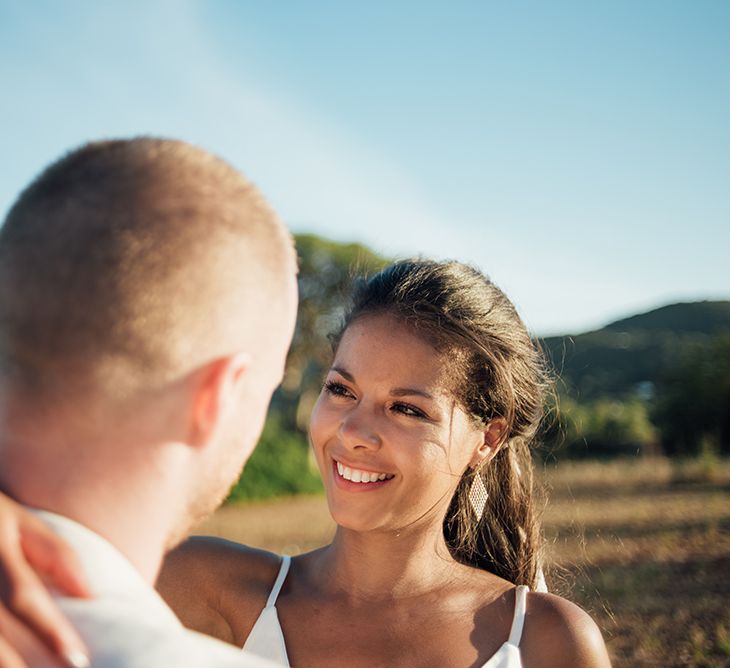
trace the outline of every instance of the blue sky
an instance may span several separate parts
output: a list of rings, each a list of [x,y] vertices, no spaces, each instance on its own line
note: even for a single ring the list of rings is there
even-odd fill
[[[93,138],[152,133],[189,139],[226,157],[259,185],[292,229],[363,242],[384,254],[451,257],[475,263],[505,289],[535,333],[583,332],[619,317],[674,301],[730,297],[730,2],[717,1],[567,2],[271,2],[160,0],[106,2],[0,0],[0,213],[43,166],[69,148]]]

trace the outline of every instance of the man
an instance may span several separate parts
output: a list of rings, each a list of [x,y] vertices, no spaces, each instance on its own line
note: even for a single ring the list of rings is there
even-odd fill
[[[92,589],[87,600],[58,599],[63,611],[80,631],[95,666],[255,666],[260,661],[219,642],[185,630],[152,588],[165,552],[185,536],[190,526],[217,507],[234,483],[260,434],[271,395],[281,378],[296,314],[296,260],[289,234],[254,188],[225,162],[183,142],[142,138],[89,144],[51,165],[19,196],[0,231],[0,488],[18,501],[38,510],[38,516],[66,539],[80,555]],[[6,621],[3,631],[14,646],[24,646],[24,632]],[[43,665],[37,649],[25,646],[25,660],[32,665]],[[76,653],[67,662],[83,666],[83,656]]]

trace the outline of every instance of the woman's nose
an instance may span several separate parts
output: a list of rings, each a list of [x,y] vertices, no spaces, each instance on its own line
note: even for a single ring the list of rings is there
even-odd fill
[[[380,437],[376,428],[375,418],[372,414],[368,415],[366,408],[361,404],[347,413],[341,420],[339,428],[340,437],[343,443],[346,447],[354,449],[363,448],[371,449],[380,447],[381,443]]]

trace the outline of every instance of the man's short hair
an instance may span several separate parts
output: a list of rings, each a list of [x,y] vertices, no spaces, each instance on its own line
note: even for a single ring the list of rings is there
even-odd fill
[[[262,295],[284,284],[282,276],[292,265],[292,244],[288,233],[256,189],[226,162],[185,142],[152,138],[138,138],[86,144],[52,164],[22,193],[9,212],[0,232],[0,371],[6,385],[38,397],[84,387],[95,392],[124,392],[138,384],[166,383],[200,363],[237,350],[248,329],[256,328]]]

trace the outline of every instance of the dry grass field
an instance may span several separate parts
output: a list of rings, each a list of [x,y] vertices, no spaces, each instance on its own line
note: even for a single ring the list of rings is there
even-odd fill
[[[548,580],[552,588],[590,611],[603,630],[615,666],[730,666],[730,463],[710,460],[677,464],[657,459],[607,463],[572,463],[546,469],[542,477],[551,496],[544,515],[549,561]],[[334,530],[322,497],[300,497],[270,502],[225,507],[198,529],[198,533],[211,533],[279,552],[296,554],[326,543]]]

